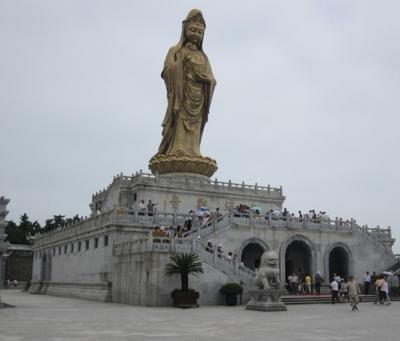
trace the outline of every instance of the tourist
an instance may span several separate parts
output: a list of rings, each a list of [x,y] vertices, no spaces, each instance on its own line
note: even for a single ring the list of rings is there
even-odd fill
[[[330,284],[331,288],[331,292],[332,304],[335,304],[335,302],[339,303],[338,291],[339,293],[338,283],[335,277],[333,277],[331,282]]]
[[[144,215],[146,213],[144,213],[146,209],[145,201],[143,200],[141,200],[139,204],[139,210],[138,214],[140,215]]]
[[[292,276],[289,276],[289,280],[292,294],[295,295],[297,292],[298,288],[298,277],[295,272],[294,274],[293,272]]]
[[[213,253],[213,245],[211,241],[212,240],[208,240],[207,244],[205,249],[206,249],[207,252],[212,253]]]
[[[14,288],[17,288],[18,284],[18,281],[15,279],[14,278],[13,284]]]
[[[375,297],[374,304],[378,304],[376,303],[380,302],[381,295],[380,290],[381,280],[380,276],[377,275],[374,283],[375,291]]]
[[[343,296],[345,299],[346,304],[349,298],[348,295],[348,289],[344,278],[342,278],[341,287],[340,296],[341,298]]]
[[[310,295],[311,293],[311,276],[308,274],[307,273],[304,279],[305,285],[305,294]]]
[[[303,220],[303,216],[301,211],[298,211],[299,217],[299,222],[302,222]]]
[[[7,279],[6,284],[6,288],[9,288],[7,289],[11,288],[11,283],[10,279]]]
[[[178,238],[181,238],[182,236],[182,230],[180,225],[177,225],[175,233]]]
[[[358,283],[357,283],[352,275],[351,277],[350,275],[349,280],[345,286],[347,287],[348,295],[350,303],[352,307],[352,311],[358,310],[358,308],[357,306],[359,302],[359,297],[360,291]]]
[[[223,253],[222,244],[218,244],[217,251],[217,256],[220,258],[222,258]]]
[[[233,256],[232,252],[228,252],[228,253],[227,257],[228,261],[232,262],[233,258]]]
[[[221,215],[219,207],[216,207],[216,208],[213,213],[213,218],[216,219],[220,217]]]
[[[389,297],[389,290],[388,281],[387,283],[388,276],[386,275],[385,274],[381,280],[380,288],[381,292],[381,304],[383,304],[390,305],[391,303]]]
[[[281,218],[285,221],[286,221],[289,214],[288,210],[285,208],[284,209],[282,213],[282,217],[284,218]]]
[[[363,278],[364,286],[364,294],[367,295],[369,294],[370,285],[371,281],[371,274],[370,276],[369,271],[367,271]]]
[[[149,200],[147,206],[148,216],[153,216],[154,206],[156,205],[154,202],[153,204],[151,200]]]
[[[321,293],[321,286],[324,281],[323,277],[321,276],[320,271],[317,271],[314,282],[315,284],[315,290],[317,295],[320,295]]]

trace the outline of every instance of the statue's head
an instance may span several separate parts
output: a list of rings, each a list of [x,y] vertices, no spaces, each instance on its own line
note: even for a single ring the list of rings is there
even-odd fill
[[[278,267],[278,257],[276,253],[274,251],[270,250],[263,253],[261,261],[261,267],[269,266],[270,267]]]
[[[202,14],[200,10],[196,9],[192,9],[189,13],[186,18],[183,22],[183,31],[184,43],[188,42],[196,45],[200,48],[202,47],[202,43],[204,34],[205,27],[206,27],[204,19]]]

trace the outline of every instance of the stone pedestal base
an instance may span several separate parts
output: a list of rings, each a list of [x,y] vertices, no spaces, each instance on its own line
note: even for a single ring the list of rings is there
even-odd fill
[[[252,290],[248,290],[251,297],[251,300],[246,304],[245,309],[249,310],[266,311],[287,311],[287,307],[281,300],[281,295],[283,294],[283,290],[279,289],[256,289]]]
[[[175,173],[187,173],[203,175],[207,177],[211,177],[217,169],[217,165],[216,161],[208,157],[199,156],[179,155],[155,155],[149,162],[149,167],[153,174],[157,172],[160,174]]]

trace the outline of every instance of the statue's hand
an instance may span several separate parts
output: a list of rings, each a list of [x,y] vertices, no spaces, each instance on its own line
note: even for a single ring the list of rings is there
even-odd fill
[[[192,53],[188,52],[186,52],[183,57],[183,61],[184,63],[188,63],[192,62],[193,57]]]

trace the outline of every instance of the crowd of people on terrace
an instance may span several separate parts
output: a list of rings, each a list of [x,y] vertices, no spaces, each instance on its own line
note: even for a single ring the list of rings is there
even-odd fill
[[[300,210],[296,212],[291,212],[285,207],[282,212],[279,208],[270,209],[263,215],[262,210],[259,206],[250,206],[242,203],[230,209],[234,217],[241,217],[248,218],[252,216],[255,218],[262,218],[276,220],[301,222],[306,221],[317,223],[329,223],[331,219],[326,211],[316,211],[315,209],[311,209],[307,212],[303,212]],[[214,211],[209,210],[209,208],[205,206],[201,206],[194,211],[190,210],[189,215],[198,220],[195,222],[206,222],[215,217],[221,216],[219,207],[216,207]],[[156,209],[157,204],[149,200],[146,205],[145,200],[141,200],[138,207],[139,215],[153,216]],[[350,220],[344,220],[341,218],[337,219],[339,225],[349,224]]]

